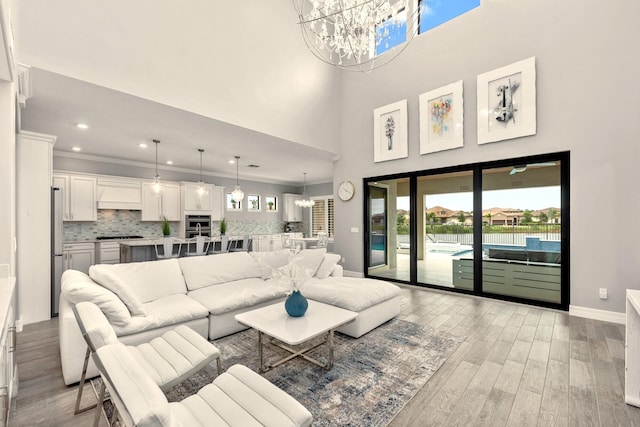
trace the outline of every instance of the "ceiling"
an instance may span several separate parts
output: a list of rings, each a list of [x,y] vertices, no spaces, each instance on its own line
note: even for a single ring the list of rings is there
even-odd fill
[[[228,163],[236,155],[240,156],[239,166],[241,179],[292,185],[302,185],[303,173],[307,173],[307,183],[331,182],[333,174],[333,161],[337,158],[336,154],[220,121],[41,69],[31,68],[32,93],[21,113],[21,129],[58,136],[53,154],[93,160],[105,159],[110,162],[153,166],[155,159],[153,138],[162,141],[158,146],[158,161],[162,168],[198,174],[200,166],[199,148],[203,148],[203,174],[235,178],[235,164]],[[86,123],[89,129],[78,129],[76,123]],[[168,160],[174,161],[170,168],[164,164]],[[140,148],[139,143],[147,143],[147,149]],[[71,147],[80,147],[80,152],[73,152]],[[252,164],[260,167],[247,167]]]

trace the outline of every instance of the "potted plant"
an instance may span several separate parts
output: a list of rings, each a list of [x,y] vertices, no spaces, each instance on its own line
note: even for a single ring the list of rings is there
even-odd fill
[[[166,237],[170,236],[171,232],[171,228],[170,223],[166,216],[163,216],[161,224],[162,232],[164,237]]]
[[[227,230],[227,227],[226,218],[223,218],[220,223],[220,233],[221,235],[225,235]]]
[[[269,211],[273,210],[274,203],[271,201],[269,201],[268,204],[268,210],[271,210]]]

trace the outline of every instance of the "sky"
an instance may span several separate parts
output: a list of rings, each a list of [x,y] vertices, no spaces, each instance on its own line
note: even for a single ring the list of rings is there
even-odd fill
[[[503,208],[507,208],[535,210],[552,207],[559,208],[561,204],[560,201],[560,186],[552,187],[526,188],[486,191],[483,192],[483,209],[487,209],[496,207]],[[472,192],[466,193],[457,193],[438,195],[426,195],[426,208],[439,206],[456,211],[461,210],[469,212],[473,210]],[[397,203],[398,209],[409,210],[409,197],[399,197]]]

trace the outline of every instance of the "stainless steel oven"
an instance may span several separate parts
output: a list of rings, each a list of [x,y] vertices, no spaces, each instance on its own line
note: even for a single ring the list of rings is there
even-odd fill
[[[198,235],[207,236],[211,236],[211,215],[187,215],[185,221],[185,237],[190,238]]]

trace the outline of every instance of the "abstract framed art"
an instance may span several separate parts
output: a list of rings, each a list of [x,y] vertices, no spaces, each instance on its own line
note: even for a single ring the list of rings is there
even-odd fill
[[[482,144],[536,134],[536,83],[535,56],[527,59],[499,68],[477,76],[477,117],[478,123],[477,130],[478,144]]]
[[[461,147],[464,145],[463,132],[463,81],[461,80],[419,95],[420,127],[420,154],[424,154]]]
[[[408,157],[407,104],[407,99],[378,108],[374,110],[374,162],[379,162]]]

